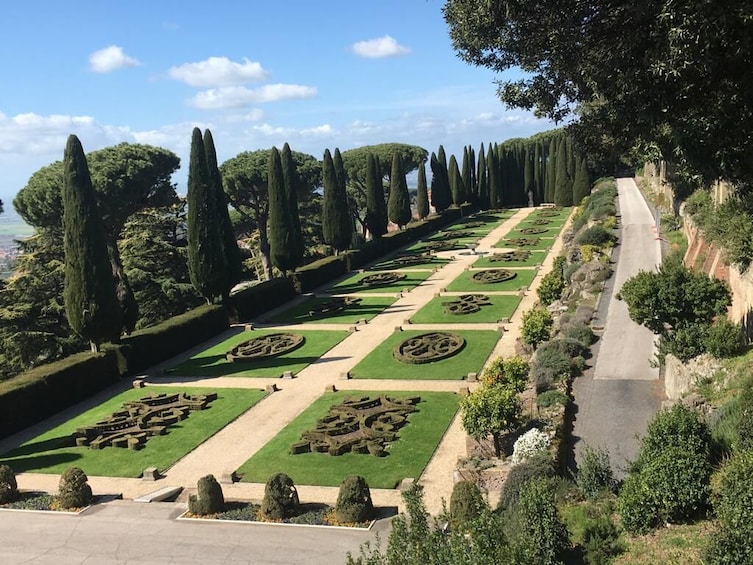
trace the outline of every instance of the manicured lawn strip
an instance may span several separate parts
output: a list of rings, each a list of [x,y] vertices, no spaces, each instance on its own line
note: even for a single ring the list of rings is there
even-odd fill
[[[529,235],[515,234],[509,234],[505,237],[494,244],[494,247],[499,248],[507,248],[514,249],[518,248],[531,251],[537,251],[548,250],[554,243],[554,237],[542,237],[538,235],[533,236]],[[512,239],[516,239],[520,237],[529,238],[539,238],[539,241],[534,245],[522,247],[516,243],[509,240]]]
[[[345,477],[352,475],[362,475],[371,488],[395,488],[402,479],[408,477],[418,478],[423,471],[457,410],[458,398],[456,394],[437,392],[410,392],[340,391],[333,393],[326,393],[315,401],[258,452],[239,468],[237,472],[244,482],[265,483],[272,474],[283,472],[289,475],[296,484],[328,486],[338,486]],[[392,397],[421,396],[421,402],[417,405],[418,411],[408,416],[409,423],[398,431],[399,438],[389,445],[387,457],[377,457],[367,454],[357,454],[347,453],[337,457],[322,453],[306,453],[291,455],[288,450],[292,444],[299,441],[301,433],[315,427],[317,420],[327,414],[331,406],[340,402],[349,395],[375,397],[383,394]]]
[[[524,227],[538,227],[555,228],[553,227],[561,228],[565,224],[567,219],[566,217],[558,218],[535,218],[529,215],[529,217],[520,222],[516,227],[516,229]],[[536,220],[545,220],[549,223],[545,224],[536,224]]]
[[[483,293],[486,291],[513,291],[528,287],[531,283],[536,274],[537,269],[507,269],[507,267],[494,267],[508,270],[512,270],[518,275],[510,280],[498,283],[486,284],[478,283],[472,280],[472,275],[479,271],[467,271],[462,273],[452,282],[446,287],[446,291],[477,293]]]
[[[532,251],[528,259],[524,261],[492,262],[488,259],[492,254],[485,255],[476,260],[471,267],[477,268],[481,267],[486,268],[501,268],[525,266],[535,266],[544,262],[547,255],[546,251]]]
[[[89,476],[139,477],[145,468],[155,466],[162,472],[224,427],[267,395],[264,391],[256,389],[228,389],[159,387],[159,386],[128,390],[44,433],[27,442],[20,447],[0,457],[0,462],[10,465],[17,472],[61,473],[70,466],[79,466]],[[154,437],[148,440],[143,448],[137,451],[122,448],[108,447],[98,450],[70,445],[70,436],[77,428],[92,425],[122,409],[123,402],[135,400],[162,392],[167,393],[184,392],[188,394],[203,394],[215,391],[219,397],[204,410],[191,412],[188,418],[170,427],[166,435]]]
[[[241,332],[212,347],[199,353],[183,363],[169,370],[168,374],[183,376],[206,376],[278,377],[285,371],[292,371],[295,375],[349,335],[347,331],[333,331],[295,330],[295,333],[303,335],[306,341],[304,345],[284,355],[247,363],[228,361],[225,356],[228,351],[241,342],[270,333],[279,333],[275,330],[256,330]]]
[[[479,372],[488,357],[501,336],[498,332],[487,330],[453,330],[452,333],[461,335],[465,340],[465,347],[458,354],[443,360],[425,364],[409,364],[398,361],[393,356],[393,349],[406,338],[427,332],[413,330],[395,332],[377,347],[350,371],[352,378],[423,380],[459,380],[471,372]]]
[[[405,269],[409,270],[422,269],[433,269],[440,268],[449,263],[449,259],[445,259],[436,257],[433,257],[426,262],[403,266],[397,265],[390,260],[379,262],[368,269],[371,271],[399,271]],[[409,253],[401,256],[411,256],[416,255]]]
[[[405,272],[406,277],[391,284],[371,287],[359,284],[361,279],[373,273],[367,271],[362,273],[357,273],[327,290],[331,293],[336,294],[363,293],[396,293],[405,290],[410,290],[428,278],[432,273],[431,271],[419,272]],[[386,271],[378,271],[383,273]]]
[[[301,303],[282,312],[273,318],[271,322],[282,324],[295,324],[299,323],[314,324],[353,324],[362,319],[370,320],[396,301],[396,297],[377,297],[364,297],[356,304],[350,306],[344,310],[325,315],[310,316],[309,312],[313,307],[329,301],[333,298],[324,297],[309,298]]]
[[[498,321],[502,318],[510,318],[521,301],[521,296],[517,295],[492,295],[488,297],[492,305],[482,306],[478,312],[462,315],[453,315],[445,312],[444,304],[459,298],[455,296],[441,296],[433,299],[422,308],[411,318],[411,322],[417,324],[450,323],[493,323]],[[482,291],[476,294],[483,294]]]

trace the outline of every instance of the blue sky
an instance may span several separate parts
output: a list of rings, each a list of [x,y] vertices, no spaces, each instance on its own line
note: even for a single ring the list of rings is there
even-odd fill
[[[11,199],[36,169],[62,157],[66,135],[76,133],[87,152],[123,141],[155,144],[174,150],[184,163],[175,181],[183,185],[192,127],[211,127],[220,162],[242,152],[290,142],[291,148],[320,157],[325,148],[345,150],[362,145],[395,141],[419,145],[431,151],[443,143],[448,153],[462,151],[463,145],[528,136],[555,126],[520,110],[507,110],[495,96],[494,73],[466,65],[453,52],[438,0],[290,0],[286,2],[163,0],[78,0],[66,3],[55,0],[26,0],[3,5],[3,31],[0,35],[0,64],[5,78],[0,99],[0,197],[9,208]]]

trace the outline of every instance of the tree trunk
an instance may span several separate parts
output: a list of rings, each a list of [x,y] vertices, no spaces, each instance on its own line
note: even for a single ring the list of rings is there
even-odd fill
[[[500,434],[496,432],[492,434],[495,453],[495,457],[499,458],[501,456],[500,439]]]
[[[100,352],[100,344],[94,341],[90,341],[90,348],[92,353],[96,353]]]
[[[263,225],[259,223],[259,249],[261,256],[262,267],[264,272],[265,280],[271,280],[273,276],[272,265],[270,255],[270,247],[267,234],[266,221]]]

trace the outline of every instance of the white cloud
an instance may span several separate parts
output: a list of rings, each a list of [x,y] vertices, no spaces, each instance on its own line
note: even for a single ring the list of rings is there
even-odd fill
[[[188,63],[172,67],[167,71],[170,78],[177,80],[196,87],[225,86],[261,81],[268,77],[268,72],[262,68],[261,64],[244,58],[242,62],[234,62],[225,57],[210,57],[203,61]]]
[[[319,126],[308,128],[301,129],[299,133],[303,136],[309,136],[316,137],[327,136],[333,134],[333,129],[330,124],[324,124]]]
[[[270,84],[252,89],[242,86],[232,86],[206,90],[198,93],[187,102],[191,105],[201,109],[215,109],[240,108],[253,104],[292,99],[302,99],[315,97],[317,93],[317,87],[292,84]]]
[[[352,51],[358,56],[368,58],[382,58],[394,56],[404,55],[410,52],[410,48],[399,44],[395,39],[388,35],[382,37],[358,42],[352,45]]]
[[[107,73],[124,68],[129,67],[137,66],[141,64],[138,60],[125,54],[122,47],[112,45],[94,52],[89,57],[90,71],[100,73]]]

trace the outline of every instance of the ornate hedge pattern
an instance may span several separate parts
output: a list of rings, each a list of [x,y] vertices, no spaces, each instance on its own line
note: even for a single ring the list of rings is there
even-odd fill
[[[531,251],[519,249],[513,251],[501,253],[495,253],[488,257],[489,262],[502,262],[525,261],[529,259],[531,255]]]
[[[409,338],[397,345],[393,351],[393,357],[399,361],[409,364],[425,364],[449,358],[459,353],[465,347],[465,341],[462,336],[447,332],[437,331],[417,335]]]
[[[491,305],[491,302],[488,296],[479,294],[466,294],[457,297],[452,301],[443,303],[446,313],[454,315],[465,315],[477,312],[482,308],[480,306]]]
[[[351,297],[336,297],[312,307],[308,314],[312,317],[321,317],[343,311],[352,306],[361,302],[361,298]]]
[[[374,273],[361,278],[357,284],[370,287],[385,286],[406,278],[405,273],[391,272],[387,272],[383,273]]]
[[[256,360],[279,356],[292,351],[302,346],[305,342],[305,337],[299,334],[281,332],[263,335],[243,342],[237,345],[228,352],[226,357],[229,361],[238,362],[256,361]]]
[[[522,233],[529,235],[534,235],[546,233],[549,230],[546,228],[533,227],[529,227],[527,228],[523,228],[519,230],[521,234]]]
[[[290,447],[290,454],[308,453],[325,453],[335,456],[350,452],[378,456],[386,456],[386,446],[397,438],[397,430],[408,423],[407,415],[417,410],[415,405],[420,401],[420,397],[410,397],[403,399],[394,399],[384,396],[374,398],[365,396],[358,398],[349,397],[340,404],[331,407],[327,416],[318,420],[316,428],[302,432],[301,439]]]
[[[206,409],[217,396],[216,392],[192,396],[182,393],[169,394],[163,393],[153,396],[147,396],[135,401],[124,402],[123,409],[112,414],[106,419],[89,426],[78,428],[72,436],[77,446],[87,446],[93,449],[101,449],[108,446],[138,450],[153,436],[165,434],[169,427],[187,418],[191,411]]]
[[[511,280],[517,276],[516,272],[504,269],[489,269],[475,272],[471,277],[474,282],[482,284],[492,284]]]
[[[537,237],[522,237],[520,238],[513,238],[505,240],[505,242],[517,247],[530,247],[538,245],[541,239]]]

